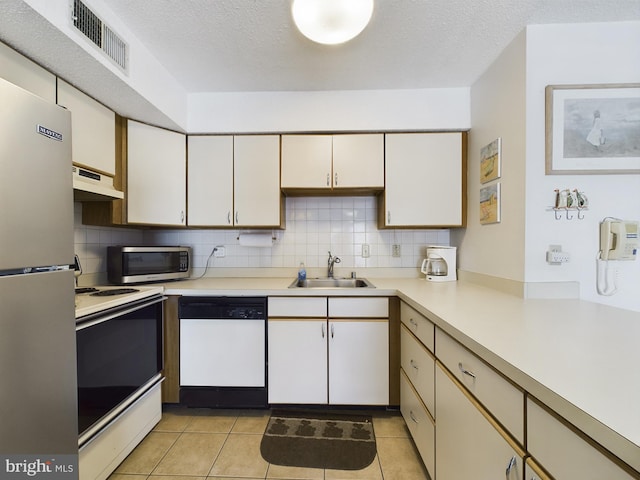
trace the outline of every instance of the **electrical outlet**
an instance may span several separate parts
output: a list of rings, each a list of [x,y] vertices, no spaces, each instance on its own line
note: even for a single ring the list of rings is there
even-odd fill
[[[569,262],[570,258],[569,253],[562,251],[562,245],[550,245],[548,250],[546,253],[546,260],[548,264],[555,265],[560,265],[558,264]]]
[[[226,250],[224,246],[216,246],[215,249],[214,253],[214,257],[221,258],[225,257],[226,253]]]
[[[363,258],[368,258],[370,255],[370,248],[369,244],[362,244],[362,248],[361,255]]]
[[[401,248],[400,244],[393,244],[392,247],[392,257],[400,257],[401,255]]]

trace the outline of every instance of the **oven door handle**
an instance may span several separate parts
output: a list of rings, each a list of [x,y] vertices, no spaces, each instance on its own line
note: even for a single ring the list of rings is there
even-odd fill
[[[168,297],[162,296],[145,302],[136,304],[136,305],[129,308],[122,309],[111,313],[104,314],[98,313],[94,314],[96,318],[91,319],[77,325],[75,330],[77,331],[97,325],[102,323],[128,314],[152,305],[163,302]]]

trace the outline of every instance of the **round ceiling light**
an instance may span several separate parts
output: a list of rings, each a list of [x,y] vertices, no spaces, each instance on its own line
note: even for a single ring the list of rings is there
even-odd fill
[[[292,15],[295,23],[301,33],[314,42],[325,44],[338,44],[346,42],[352,39],[362,32],[369,22],[373,11],[373,0],[292,0]]]

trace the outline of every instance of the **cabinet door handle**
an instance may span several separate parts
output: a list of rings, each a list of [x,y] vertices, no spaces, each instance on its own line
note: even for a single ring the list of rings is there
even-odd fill
[[[414,326],[416,330],[418,327],[418,325],[416,321],[412,318],[409,319],[410,324]]]
[[[236,211],[235,214],[235,223],[238,224],[239,224],[238,215],[238,211]]]
[[[468,370],[463,367],[462,362],[459,362],[458,367],[462,373],[471,377],[475,380],[476,376],[473,372]]]
[[[414,414],[413,411],[410,410],[409,415],[411,419],[414,423],[419,424],[419,423]]]
[[[327,173],[326,186],[330,186],[330,173]]]
[[[228,211],[227,219],[229,226],[231,223],[231,213],[232,212]]]
[[[185,214],[183,209],[181,212],[180,218],[180,222],[183,223],[184,223],[185,218]]]
[[[507,466],[506,471],[506,480],[509,480],[510,475],[511,471],[514,467],[517,467],[517,460],[516,456],[513,456],[510,460]]]
[[[331,324],[331,338],[335,337],[334,336],[334,324]]]
[[[338,174],[337,171],[334,175],[334,186],[338,186]]]
[[[419,368],[416,363],[412,358],[410,361],[411,368],[412,366],[417,372],[419,369]]]
[[[391,215],[389,210],[387,213],[387,224],[390,224],[391,222]]]
[[[325,324],[322,324],[321,326],[322,338],[325,338]]]

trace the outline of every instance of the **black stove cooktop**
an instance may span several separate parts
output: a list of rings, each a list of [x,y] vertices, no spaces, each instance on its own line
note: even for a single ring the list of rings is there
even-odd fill
[[[120,288],[116,289],[113,289],[97,291],[95,293],[91,293],[92,296],[111,296],[138,292],[140,290],[133,288]]]
[[[92,287],[80,287],[75,289],[75,294],[82,294],[89,293],[93,296],[112,296],[124,294],[134,293],[140,290],[133,288],[121,288],[102,290]]]
[[[80,294],[97,292],[99,290],[98,289],[91,287],[77,287],[79,288],[75,288],[75,294]]]

